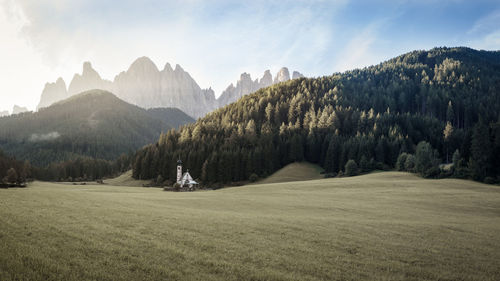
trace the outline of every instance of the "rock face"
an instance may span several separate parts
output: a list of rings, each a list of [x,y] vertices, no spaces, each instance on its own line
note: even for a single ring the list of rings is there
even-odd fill
[[[134,61],[128,69],[118,74],[113,81],[104,80],[92,67],[91,63],[86,61],[83,65],[82,74],[75,74],[67,89],[64,81],[61,77],[54,83],[47,83],[42,93],[38,109],[49,106],[58,101],[88,90],[100,89],[112,92],[121,99],[132,104],[145,108],[170,107],[176,107],[195,118],[201,117],[219,107],[235,101],[245,95],[256,91],[261,88],[270,86],[275,83],[286,81],[290,79],[288,68],[283,68],[279,71],[274,80],[269,70],[265,71],[261,79],[252,80],[250,74],[246,73],[241,74],[240,79],[236,82],[236,86],[230,84],[217,100],[212,89],[202,89],[190,75],[177,64],[174,70],[168,62],[161,71],[148,57],[141,57]],[[294,77],[303,77],[299,72],[293,72]]]
[[[226,89],[221,95],[218,100],[218,105],[221,107],[230,103],[234,102],[243,96],[254,92],[262,88],[270,86],[274,84],[290,80],[289,69],[283,66],[276,75],[277,76],[273,79],[270,70],[266,70],[260,80],[252,80],[249,74],[245,73],[241,74],[240,78],[237,82],[235,87],[232,83]],[[297,78],[304,77],[303,75],[296,71],[293,71],[293,79]]]
[[[49,106],[55,102],[62,100],[68,97],[68,94],[66,89],[66,85],[63,79],[59,77],[55,83],[46,83],[41,96],[40,102],[37,107],[37,110],[41,108]]]
[[[217,104],[214,91],[211,89],[201,89],[191,76],[178,65],[176,65],[175,70],[167,63],[162,71],[158,70],[157,66],[147,57],[142,57],[134,61],[127,71],[122,72],[116,76],[113,82],[102,79],[98,73],[92,67],[91,62],[84,62],[83,67],[82,74],[75,74],[67,90],[64,81],[60,78],[54,83],[47,83],[42,93],[41,99],[37,109],[46,107],[58,101],[88,90],[96,89],[100,89],[112,92],[121,99],[144,108],[171,107],[175,107],[180,109],[189,115],[198,118],[215,109]]]
[[[112,86],[111,81],[103,80],[97,72],[92,67],[91,62],[84,62],[83,67],[82,74],[75,74],[68,88],[68,97],[88,90],[94,89],[111,90]]]
[[[290,77],[288,69],[285,67],[284,67],[280,69],[276,76],[274,80],[274,83],[278,83],[290,80]]]
[[[16,105],[14,105],[13,108],[12,115],[21,113],[26,112],[29,110],[25,107],[23,107]]]
[[[144,108],[167,107],[175,107],[180,109],[189,115],[198,118],[215,109],[215,93],[210,89],[202,90],[191,76],[178,65],[174,69],[167,63],[163,70],[159,71],[154,63],[148,57],[143,57],[138,59],[132,64],[128,70],[117,75],[114,81],[112,90],[117,96],[126,101]]]
[[[304,76],[304,75],[297,71],[293,71],[292,78],[293,79],[303,78]]]

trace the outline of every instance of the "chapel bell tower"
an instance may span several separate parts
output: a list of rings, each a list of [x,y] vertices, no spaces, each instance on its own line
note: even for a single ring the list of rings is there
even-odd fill
[[[177,162],[177,183],[180,183],[182,176],[182,161],[179,159]]]

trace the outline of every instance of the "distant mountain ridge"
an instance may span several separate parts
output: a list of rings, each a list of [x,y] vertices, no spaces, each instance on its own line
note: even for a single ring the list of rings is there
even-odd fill
[[[269,70],[265,71],[261,79],[252,80],[250,74],[246,73],[241,74],[240,79],[236,82],[236,86],[230,84],[218,99],[219,108],[231,103],[246,95],[254,92],[258,90],[272,85],[277,83],[284,82],[290,80],[289,70],[285,66],[278,71],[273,81],[272,75]],[[294,71],[292,78],[293,79],[304,77],[300,72]]]
[[[0,149],[10,155],[14,155],[21,160],[28,160],[35,165],[42,166],[55,162],[74,159],[79,156],[86,156],[94,158],[111,160],[115,159],[123,153],[133,151],[155,140],[161,133],[188,123],[195,122],[192,118],[177,108],[168,108],[144,109],[121,100],[110,92],[99,90],[90,90],[57,102],[48,107],[42,108],[37,112],[29,112],[0,118]]]
[[[268,69],[260,80],[252,80],[249,74],[245,73],[241,74],[240,79],[236,83],[235,87],[232,83],[217,100],[214,92],[211,88],[203,90],[191,76],[177,64],[174,70],[168,62],[161,72],[154,63],[148,57],[142,57],[135,60],[127,70],[116,75],[113,81],[102,79],[97,71],[93,69],[90,62],[83,62],[82,74],[75,74],[67,87],[63,78],[59,78],[53,83],[46,83],[41,95],[37,110],[76,94],[93,89],[100,89],[112,92],[121,99],[132,104],[145,108],[172,107],[178,108],[194,118],[202,117],[207,113],[235,101],[241,97],[273,84],[290,80],[288,68],[282,68],[276,75],[274,79]],[[304,76],[298,72],[294,71],[292,77],[294,79]]]

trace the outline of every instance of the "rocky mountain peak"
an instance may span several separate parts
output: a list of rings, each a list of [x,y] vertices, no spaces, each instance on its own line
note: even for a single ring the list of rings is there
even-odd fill
[[[270,86],[276,83],[285,81],[290,80],[289,70],[284,66],[276,75],[274,82],[270,70],[266,70],[260,80],[258,79],[252,80],[251,75],[245,72],[240,75],[240,79],[237,81],[236,86],[232,83],[224,90],[218,99],[218,106],[223,106],[233,102],[245,95],[252,93],[262,88]],[[295,77],[304,77],[300,73],[295,71],[294,73]]]
[[[53,103],[63,99],[67,98],[67,90],[65,81],[60,77],[55,81],[57,82],[53,83],[46,83],[41,96],[40,101],[37,107],[37,110],[41,108],[49,106]]]
[[[170,63],[167,62],[163,70],[163,72],[165,72],[169,73],[173,72],[173,70],[170,64]]]
[[[134,73],[144,73],[159,72],[159,71],[156,65],[149,57],[144,56],[137,59],[132,63],[127,72]]]
[[[27,112],[28,110],[26,107],[22,107],[17,105],[14,105],[13,108],[12,112],[13,116],[15,114],[24,113],[22,112]]]
[[[259,82],[261,88],[262,87],[267,87],[272,85],[273,84],[273,80],[272,75],[270,71],[271,70],[266,70],[263,75]]]
[[[80,93],[87,90],[92,89],[100,89],[109,90],[110,88],[108,84],[109,82],[102,79],[101,78],[97,71],[93,69],[90,62],[84,62],[82,69],[82,74],[75,74],[68,87],[67,96],[69,96]],[[63,95],[60,93],[61,97]],[[48,104],[44,106],[51,105]]]
[[[277,74],[274,80],[274,83],[278,83],[290,80],[290,76],[288,68],[284,67],[282,67]]]
[[[181,72],[181,73],[185,72],[183,68],[178,64],[176,64],[174,72]]]
[[[292,78],[293,79],[301,78],[305,76],[304,75],[297,71],[293,71]]]
[[[92,68],[92,67],[91,63],[87,61],[88,62],[84,62],[83,65],[82,75],[86,75],[96,71]]]
[[[245,72],[241,74],[240,77],[239,83],[240,82],[247,81],[252,81],[251,76],[251,75]]]

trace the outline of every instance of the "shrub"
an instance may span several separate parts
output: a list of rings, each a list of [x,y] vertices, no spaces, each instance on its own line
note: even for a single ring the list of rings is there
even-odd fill
[[[156,185],[162,187],[164,186],[164,182],[163,184],[164,180],[163,177],[160,175],[159,174],[156,180]]]
[[[439,161],[437,155],[437,151],[433,149],[429,142],[422,141],[418,143],[415,155],[415,170],[424,177],[431,177],[439,175],[440,171],[438,167]]]
[[[405,151],[398,156],[396,164],[396,169],[399,171],[405,171],[405,163],[408,156],[408,155]]]
[[[15,169],[13,168],[9,168],[11,169],[7,170],[7,174],[3,181],[5,181],[9,183],[16,183],[18,179],[18,175]]]
[[[358,167],[356,163],[353,159],[349,159],[351,160],[348,160],[345,166],[345,175],[350,176],[354,176],[359,174]]]
[[[422,174],[423,177],[428,178],[434,178],[438,177],[441,173],[441,169],[437,166],[431,166],[429,169],[425,170]]]
[[[485,177],[484,179],[484,183],[489,184],[493,184],[495,183],[495,179],[491,177]]]
[[[404,166],[405,170],[410,172],[414,171],[415,167],[415,158],[412,154],[408,154],[405,161]]]
[[[360,168],[362,172],[367,172],[371,170],[370,163],[364,155],[363,155],[360,160]]]
[[[176,184],[173,184],[173,190],[176,191],[180,191],[181,187],[182,186],[178,183],[174,183]]]
[[[332,178],[337,176],[337,173],[333,172],[332,173],[328,173],[324,174],[324,177],[327,178]]]
[[[254,173],[252,173],[249,178],[250,182],[256,182],[258,179],[258,175]]]

